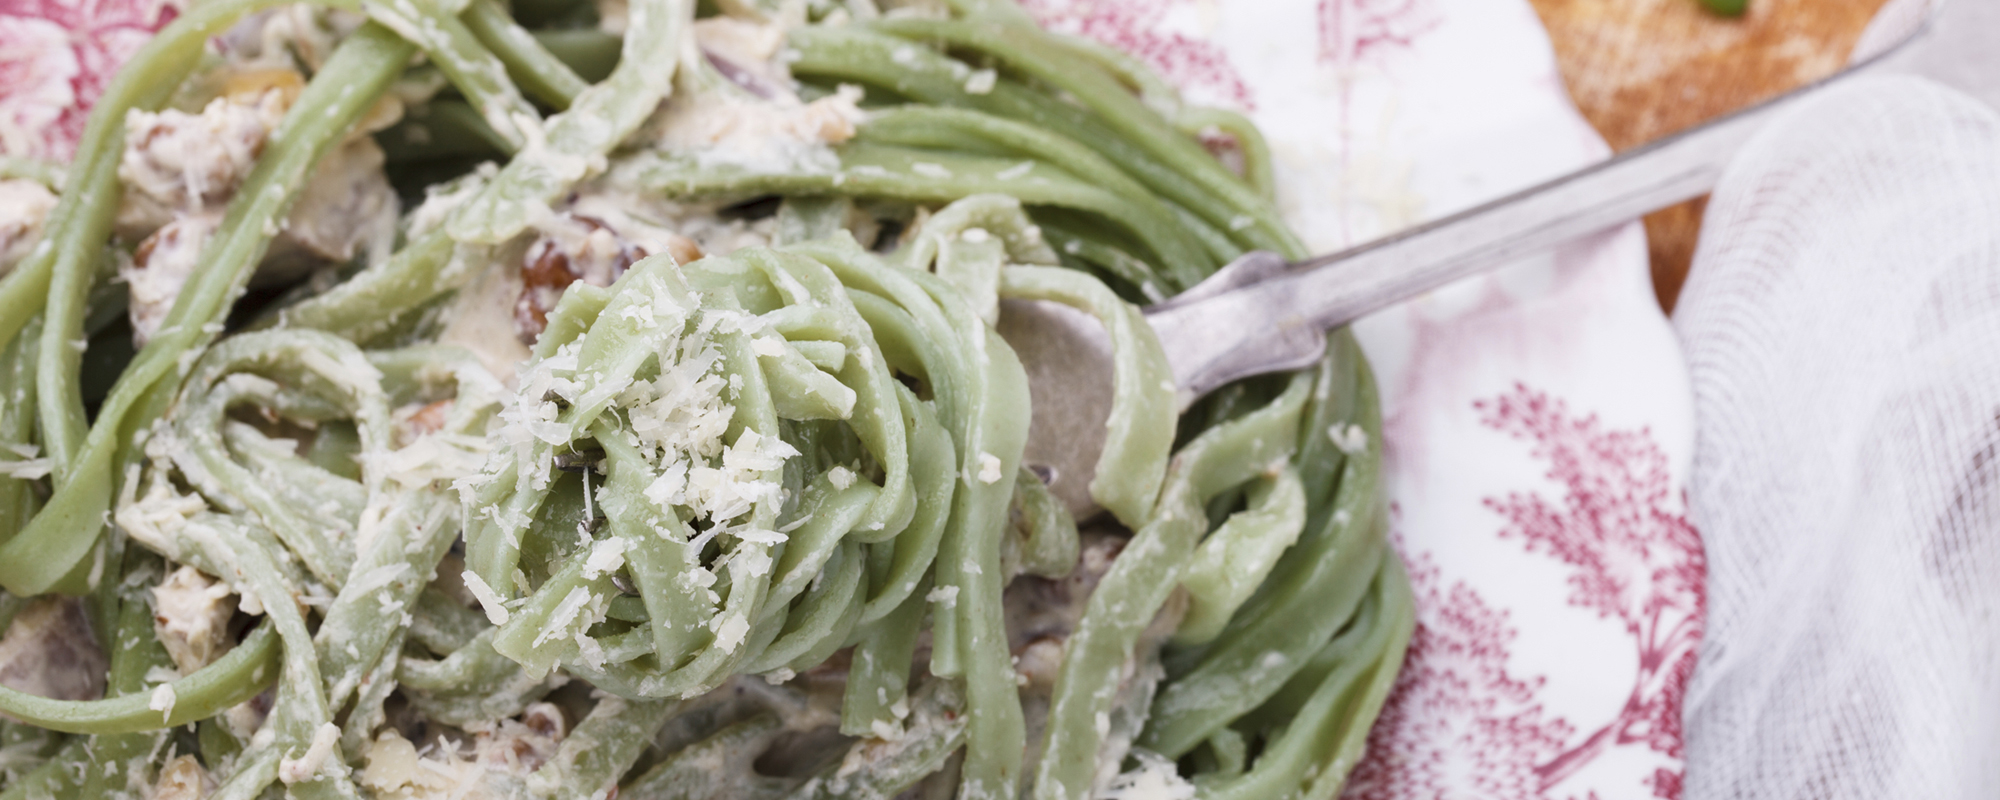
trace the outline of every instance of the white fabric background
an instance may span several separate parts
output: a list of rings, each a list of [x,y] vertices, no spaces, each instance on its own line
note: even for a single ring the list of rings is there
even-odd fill
[[[1873,79],[1833,90],[1765,131],[1736,160],[1712,198],[1693,270],[1674,317],[1693,381],[1698,435],[1689,494],[1710,558],[1709,630],[1686,704],[1689,798],[1990,798],[2000,784],[2000,463],[2000,116],[1966,97],[1914,79]]]

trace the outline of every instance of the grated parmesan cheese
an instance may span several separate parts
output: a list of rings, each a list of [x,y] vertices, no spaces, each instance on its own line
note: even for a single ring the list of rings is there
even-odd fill
[[[992,69],[980,69],[972,72],[964,84],[964,90],[968,93],[976,95],[982,95],[990,93],[997,83],[997,72]]]
[[[614,536],[598,541],[593,547],[585,561],[583,573],[586,580],[591,580],[616,571],[624,566],[625,556],[629,543],[626,539]]]
[[[990,485],[999,481],[1003,476],[1003,462],[993,454],[982,451],[978,457],[980,468],[977,478],[981,483]]]
[[[167,720],[171,718],[172,711],[177,701],[177,693],[171,683],[162,683],[155,688],[150,697],[148,707],[151,710],[160,712],[162,716],[162,724],[166,724]]]
[[[1367,432],[1361,426],[1352,424],[1343,425],[1337,424],[1328,427],[1327,434],[1330,441],[1345,454],[1354,455],[1367,451],[1369,439]]]
[[[749,630],[749,624],[744,615],[740,613],[734,613],[716,617],[711,623],[715,636],[715,646],[725,651],[732,651],[742,644]]]
[[[497,626],[506,624],[510,617],[510,613],[497,593],[474,571],[467,569],[462,574],[463,583],[477,600],[491,623]]]
[[[959,586],[940,586],[932,589],[926,596],[926,601],[937,604],[945,608],[955,608],[959,590]]]
[[[316,729],[307,750],[297,759],[285,758],[280,761],[278,776],[281,782],[290,785],[309,780],[332,768],[343,768],[344,764],[332,757],[340,737],[340,728],[331,722],[326,722]]]

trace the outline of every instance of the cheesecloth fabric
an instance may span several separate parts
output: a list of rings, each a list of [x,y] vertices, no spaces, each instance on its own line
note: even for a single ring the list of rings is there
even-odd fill
[[[1736,160],[1711,198],[1692,274],[1674,316],[1691,372],[1698,434],[1688,499],[1709,558],[1709,629],[1685,701],[1688,798],[1991,798],[2000,784],[2000,115],[1962,94],[1913,78],[1876,78],[1835,89],[1764,130]]]

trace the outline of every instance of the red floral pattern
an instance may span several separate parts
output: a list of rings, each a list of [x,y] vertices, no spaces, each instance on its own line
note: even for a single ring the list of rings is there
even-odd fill
[[[1227,53],[1217,44],[1160,28],[1159,22],[1174,8],[1197,6],[1197,0],[1022,0],[1022,4],[1047,29],[1094,39],[1136,56],[1183,91],[1199,88],[1228,101],[1245,111],[1254,111],[1257,105],[1251,88],[1231,63]]]
[[[1395,51],[1409,49],[1417,37],[1439,25],[1441,17],[1432,0],[1320,0],[1317,10],[1321,60],[1334,64],[1349,65],[1380,59]]]
[[[1447,589],[1428,552],[1408,559],[1420,618],[1397,686],[1370,738],[1369,755],[1355,772],[1345,796],[1359,800],[1445,796],[1447,791],[1500,800],[1550,797],[1562,782],[1612,747],[1642,746],[1676,760],[1682,758],[1681,703],[1703,627],[1705,559],[1699,538],[1674,499],[1665,455],[1646,431],[1605,430],[1595,416],[1572,416],[1560,400],[1518,385],[1511,393],[1474,404],[1486,426],[1533,445],[1533,456],[1550,464],[1546,476],[1567,489],[1560,506],[1533,492],[1486,499],[1486,506],[1508,520],[1499,536],[1523,541],[1528,552],[1548,555],[1571,567],[1569,604],[1622,622],[1638,653],[1638,672],[1625,704],[1610,719],[1578,740],[1573,722],[1548,717],[1536,694],[1546,679],[1517,677],[1507,670],[1514,633],[1508,617],[1462,580]],[[1642,783],[1657,798],[1679,798],[1682,772],[1660,767]]]
[[[1426,554],[1406,560],[1420,618],[1393,694],[1370,735],[1367,756],[1352,773],[1344,797],[1354,800],[1404,800],[1450,796],[1447,790],[1468,796],[1501,800],[1540,797],[1542,781],[1535,767],[1558,757],[1575,728],[1563,718],[1547,719],[1537,696],[1546,679],[1517,677],[1507,670],[1515,633],[1508,611],[1497,609],[1462,580],[1444,588],[1440,570]]]
[[[0,0],[0,154],[65,162],[72,157],[90,109],[120,67],[160,28],[179,15],[180,0]]]

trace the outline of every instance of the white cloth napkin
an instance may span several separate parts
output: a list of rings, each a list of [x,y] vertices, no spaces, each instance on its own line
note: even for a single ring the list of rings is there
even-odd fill
[[[1710,629],[1686,700],[1688,798],[1984,798],[2000,783],[2000,114],[1961,95],[1914,79],[1876,79],[1836,89],[1762,132],[1731,166],[1708,207],[1704,233],[1675,318],[1691,370],[1699,430],[1689,500],[1710,554]]]

